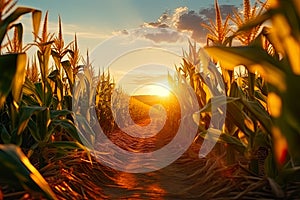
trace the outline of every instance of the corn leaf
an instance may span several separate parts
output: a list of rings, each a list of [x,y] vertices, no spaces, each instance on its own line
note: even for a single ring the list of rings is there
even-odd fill
[[[8,55],[1,55],[0,58],[0,72],[1,70],[0,77],[0,108],[2,107],[5,101],[6,97],[10,91],[12,87],[13,79],[14,81],[15,74],[17,70],[17,64],[16,66],[18,54],[10,54]]]
[[[61,63],[65,71],[70,84],[71,85],[73,85],[74,81],[73,78],[73,71],[71,66],[70,61],[64,61]]]
[[[0,134],[2,141],[6,144],[11,143],[11,134],[7,131],[6,127],[2,124],[0,124]]]
[[[27,157],[23,154],[20,148],[14,145],[0,145],[0,173],[1,181],[5,181],[14,185],[20,183],[23,187],[23,188],[30,192],[34,197],[39,197],[43,196],[49,199],[57,199],[55,195],[45,180],[35,167],[31,164]]]
[[[37,114],[37,113],[46,109],[46,107],[34,106],[22,106],[20,110],[20,118],[17,133],[18,135],[22,133],[27,126],[27,125],[29,121],[32,116],[32,115]],[[41,140],[41,138],[38,139]]]
[[[71,120],[65,119],[59,119],[55,120],[56,119],[52,120],[49,126],[52,128],[50,129],[53,130],[57,127],[60,127],[64,129],[71,137],[78,141],[81,141],[81,138],[80,138],[77,130],[75,126]],[[53,131],[51,131],[49,131],[51,132]]]
[[[254,118],[258,120],[269,134],[271,134],[272,122],[270,117],[268,113],[258,102],[254,101],[250,101],[243,99],[239,101],[243,102],[242,103],[247,109],[254,117]]]
[[[18,102],[20,101],[22,90],[25,79],[25,73],[27,57],[25,53],[21,53],[23,54],[18,54],[17,59],[16,67],[16,71],[13,82],[12,87],[12,93],[15,101]]]
[[[37,131],[41,139],[40,143],[42,141],[46,142],[50,139],[51,133],[52,132],[48,131],[50,122],[51,122],[50,115],[50,111],[48,107],[47,107],[44,109],[37,113],[36,117]]]
[[[276,162],[275,160],[272,152],[269,152],[269,153],[266,159],[265,158],[264,166],[266,174],[269,177],[274,178],[278,175],[278,171],[276,167],[273,166],[276,166]]]
[[[89,124],[86,118],[79,114],[76,114],[75,119],[75,123],[78,127],[79,135],[81,140],[80,140],[83,144],[89,148],[92,148],[94,143],[94,139],[96,135],[95,131],[92,128]]]
[[[32,13],[32,17],[33,31],[35,37],[35,39],[38,34],[41,20],[42,12],[38,10],[34,10]]]
[[[231,145],[234,146],[234,150],[235,149],[242,154],[244,154],[244,153],[246,149],[246,148],[241,141],[237,138],[228,134],[224,134],[226,133],[222,134],[221,134],[219,139],[223,142]]]
[[[249,136],[254,133],[253,132],[250,128],[246,126],[246,122],[248,119],[248,117],[238,104],[235,102],[231,102],[227,104],[226,112],[228,120],[229,120],[239,128],[244,133],[248,136]]]
[[[235,67],[241,65],[245,66],[248,70],[254,73],[260,73],[264,77],[265,77],[268,82],[272,84],[278,88],[282,91],[286,90],[285,80],[284,67],[271,56],[264,50],[255,46],[244,46],[240,47],[205,47],[206,51],[216,60],[220,61],[221,66],[233,71]]]
[[[65,110],[50,110],[50,116],[52,120],[54,119],[58,119],[58,117],[65,116],[72,114],[72,111],[64,109]]]
[[[18,19],[20,17],[25,14],[32,12],[37,12],[33,15],[34,17],[34,26],[36,30],[37,26],[38,20],[38,15],[39,15],[37,10],[35,9],[23,7],[18,7],[7,17],[2,21],[1,20],[0,27],[0,44],[1,44],[8,29],[11,23],[12,23]]]
[[[204,131],[200,133],[200,136],[204,138],[209,139],[209,140],[218,142],[222,143],[226,143],[231,145],[234,146],[237,151],[243,154],[245,152],[246,148],[239,139],[226,133],[223,133],[219,134],[218,130],[216,130],[211,128],[209,129]]]

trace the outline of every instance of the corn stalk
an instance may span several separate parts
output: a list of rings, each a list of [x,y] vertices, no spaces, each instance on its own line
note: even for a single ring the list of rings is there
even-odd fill
[[[283,177],[295,178],[298,176],[290,177],[291,174],[296,175],[298,171],[294,167],[299,165],[300,161],[300,154],[298,146],[300,140],[299,133],[300,128],[299,115],[300,108],[296,100],[300,90],[299,85],[294,83],[299,82],[300,66],[299,59],[300,39],[300,21],[299,2],[295,0],[290,0],[284,1],[278,0],[270,1],[269,8],[263,14],[254,19],[249,21],[239,29],[237,33],[244,33],[262,24],[269,19],[273,22],[271,27],[265,26],[253,42],[246,46],[228,47],[207,47],[206,50],[212,57],[220,61],[221,65],[228,69],[233,69],[236,65],[243,64],[250,72],[260,75],[267,83],[268,88],[267,99],[267,112],[271,115],[272,123],[270,127],[270,137],[272,137],[272,150],[274,150],[274,155],[270,155],[266,161],[266,165],[269,171],[274,171],[268,163],[272,163],[272,156],[276,158],[277,164],[281,167],[278,173]],[[266,50],[265,45],[266,39],[272,46],[273,52]],[[265,120],[258,118],[259,123],[263,124]],[[290,172],[288,174],[285,169]]]

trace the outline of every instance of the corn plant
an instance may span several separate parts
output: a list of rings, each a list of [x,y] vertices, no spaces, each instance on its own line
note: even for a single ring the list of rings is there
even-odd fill
[[[215,9],[216,13],[215,20],[215,24],[210,18],[210,24],[208,25],[203,23],[202,26],[206,28],[209,32],[207,35],[207,43],[208,47],[211,41],[213,45],[225,45],[227,42],[228,35],[230,31],[229,21],[230,17],[228,14],[223,24],[222,20],[221,11],[217,0],[215,2]]]
[[[39,81],[39,75],[37,63],[36,58],[35,56],[34,58],[31,62],[31,64],[29,61],[26,69],[26,78],[28,78],[31,82],[36,83]]]
[[[99,78],[98,83],[96,89],[96,108],[98,120],[104,132],[111,132],[113,129],[115,125],[114,118],[111,109],[111,105],[112,95],[115,85],[112,79],[111,78],[109,70],[107,73],[103,72],[99,74]],[[120,113],[117,114],[120,115]]]
[[[241,13],[236,10],[234,10],[233,15],[234,16],[230,17],[231,21],[234,23],[237,28],[238,29],[245,24],[258,16],[262,14],[262,13],[266,7],[266,3],[261,3],[260,7],[259,8],[257,1],[251,8],[251,5],[250,0],[244,0],[243,3],[243,12]],[[259,23],[258,25],[253,27],[247,31],[237,34],[235,38],[237,38],[242,44],[247,45],[251,43],[256,37],[261,27]]]
[[[24,94],[23,99],[24,107],[21,108],[26,110],[24,117],[20,122],[24,128],[26,128],[37,143],[30,149],[47,145],[51,141],[57,141],[66,140],[70,141],[74,139],[80,141],[77,131],[72,121],[70,107],[71,95],[63,93],[63,79],[58,69],[63,69],[60,62],[63,56],[67,53],[67,49],[63,47],[63,42],[61,30],[61,25],[59,27],[59,36],[53,40],[54,35],[47,32],[47,23],[48,13],[46,13],[41,37],[35,35],[38,40],[34,43],[38,48],[37,54],[38,58],[38,63],[41,75],[41,81],[36,83],[32,82],[27,78],[24,85]],[[56,60],[57,69],[53,70],[49,72],[49,61],[51,57],[51,47],[55,43],[52,57]],[[59,19],[59,25],[62,22]]]
[[[96,105],[95,104],[95,98],[94,100],[96,90],[97,82],[97,78],[94,74],[93,68],[91,62],[90,64],[89,55],[87,51],[87,59],[83,61],[84,65],[80,67],[74,81],[74,84],[72,104],[73,111],[75,112],[75,119],[77,123],[78,128],[81,135],[81,139],[85,142],[83,143],[91,148],[95,141],[96,134],[92,128],[94,124],[99,123],[95,116],[96,116],[95,109]]]
[[[21,185],[26,191],[30,193],[32,198],[40,198],[44,197],[48,199],[57,199],[55,195],[48,184],[42,176],[37,170],[30,162],[26,156],[22,152],[20,148],[12,144],[8,145],[0,145],[0,159],[1,163],[0,167],[1,171],[0,173],[1,175],[0,183],[8,184],[16,189]]]
[[[1,121],[1,128],[0,130],[2,142],[12,142],[20,145],[22,142],[22,137],[19,131],[23,127],[18,127],[19,121],[21,114],[20,107],[22,96],[22,87],[25,75],[26,59],[26,55],[23,51],[22,40],[23,28],[21,23],[13,24],[21,15],[28,13],[32,13],[34,32],[35,34],[39,27],[41,12],[37,10],[23,7],[14,8],[16,2],[9,0],[0,0],[0,47],[2,52],[3,47],[7,47],[8,53],[0,56],[0,68],[2,67],[1,71],[0,92],[0,101],[1,117],[6,116],[6,120]],[[36,169],[32,166],[26,156],[21,152],[20,148],[13,145],[0,145],[0,158],[1,162],[0,166],[1,170],[1,181],[15,185],[18,183],[25,189],[29,191],[35,190],[32,194],[39,194],[36,196],[44,196],[50,199],[57,199],[46,182]],[[3,46],[3,41],[4,37],[11,28],[14,28],[13,40],[8,38],[8,43]]]
[[[51,51],[52,58],[54,59],[56,70],[52,71],[52,72],[49,76],[50,80],[52,80],[55,84],[55,95],[57,99],[57,105],[59,109],[66,108],[71,109],[72,90],[74,82],[73,77],[74,77],[73,72],[70,61],[68,60],[62,60],[66,55],[68,53],[73,53],[72,55],[74,55],[73,51],[72,52],[69,48],[71,44],[71,43],[65,46],[64,40],[63,38],[61,18],[59,16],[59,25],[58,36],[54,38],[53,46],[54,46]],[[75,36],[75,43],[77,43],[76,38]]]
[[[64,67],[68,81],[69,85],[69,92],[71,93],[73,92],[74,84],[76,76],[79,71],[81,67],[79,64],[80,58],[80,53],[77,42],[77,37],[75,33],[75,35],[74,42],[70,44],[70,46],[68,58],[69,60],[62,62],[62,66]]]
[[[224,24],[222,19],[221,10],[219,6],[218,1],[215,1],[215,23],[211,20],[210,19],[210,24],[200,24],[210,32],[207,35],[207,46],[213,45],[211,46],[219,45],[224,46],[231,45],[230,32],[231,32],[230,19],[230,15],[227,15]],[[234,74],[233,70],[229,70],[224,68],[221,68],[223,81],[225,84],[227,95],[230,88]]]
[[[299,133],[299,107],[296,101],[299,90],[299,85],[295,83],[299,82],[299,69],[300,29],[300,21],[299,2],[295,0],[282,1],[280,0],[275,0],[270,2],[268,9],[261,15],[245,24],[239,29],[238,33],[244,33],[262,24],[267,20],[272,20],[272,27],[265,26],[253,42],[246,46],[228,47],[206,47],[207,52],[220,62],[222,66],[228,69],[232,69],[236,66],[242,64],[251,72],[261,76],[267,85],[268,91],[266,95],[267,110],[271,117],[272,123],[269,127],[270,135],[272,138],[272,147],[274,154],[269,155],[266,164],[270,172],[274,166],[267,164],[271,162],[273,155],[276,159],[279,167],[279,177],[291,178],[290,174],[294,174],[292,178],[296,178],[295,173],[299,171],[300,153],[297,146],[300,140]],[[272,47],[272,53],[264,48],[266,39]],[[255,113],[258,120],[262,125],[266,122],[264,118],[259,118],[260,113]]]
[[[66,140],[66,147],[71,142],[75,140],[80,141],[77,131],[72,121],[70,107],[71,103],[67,104],[61,100],[67,100],[72,101],[64,95],[61,89],[58,93],[56,88],[61,88],[62,79],[56,70],[49,72],[49,61],[51,56],[50,51],[53,43],[52,39],[54,35],[47,33],[47,23],[48,13],[46,13],[41,37],[34,31],[34,35],[36,39],[35,44],[38,48],[37,54],[38,60],[38,65],[35,61],[32,67],[37,74],[37,65],[39,66],[40,78],[41,81],[36,80],[32,82],[29,78],[26,78],[23,86],[22,78],[17,78],[20,83],[17,87],[18,90],[14,90],[8,95],[2,116],[6,118],[6,123],[1,123],[1,138],[3,143],[13,143],[23,147],[26,151],[29,158],[34,152],[34,150],[42,150],[42,155],[44,150],[51,143],[52,148],[56,143],[52,142],[59,140],[59,146],[61,146],[61,140]],[[12,39],[8,41],[7,49],[11,50],[15,52],[22,50],[22,40],[20,39],[21,32],[18,30],[18,34],[14,34]],[[21,77],[25,75],[26,57],[24,57],[22,71],[20,69],[15,73],[19,73]],[[40,164],[44,163],[45,156],[41,156]],[[69,110],[62,109],[62,105],[66,105]],[[41,15],[34,15],[40,19]],[[18,63],[22,63],[20,57]],[[20,54],[12,54],[16,56]],[[17,66],[21,64],[14,64]],[[79,145],[80,143],[74,142]]]
[[[95,124],[100,124],[101,130],[105,133],[112,131],[115,127],[115,123],[112,111],[111,112],[112,94],[114,88],[114,84],[109,71],[100,73],[100,70],[98,76],[95,74],[94,69],[90,60],[88,52],[87,53],[86,59],[83,60],[83,65],[79,68],[71,68],[77,71],[74,82],[74,88],[75,88],[73,96],[73,110],[75,111],[75,115],[79,131],[81,133],[81,137],[85,144],[91,148],[95,141],[97,134],[93,129],[95,126]],[[75,52],[72,56],[75,58],[77,57],[75,53],[79,51],[74,51]],[[75,42],[75,50],[77,45]]]
[[[6,116],[11,122],[1,123],[1,138],[5,141],[9,140],[14,143],[19,144],[22,142],[21,135],[14,132],[8,132],[8,126],[12,130],[16,130],[18,122],[19,112],[19,106],[21,101],[22,95],[22,86],[24,82],[25,71],[26,63],[26,55],[23,51],[22,37],[23,35],[23,28],[21,23],[13,24],[21,15],[28,13],[32,13],[34,32],[38,30],[41,12],[37,10],[26,8],[21,7],[14,9],[15,3],[14,1],[1,1],[0,10],[2,10],[0,18],[1,18],[0,25],[1,27],[0,40],[1,51],[3,47],[7,47],[8,53],[4,55],[1,55],[1,62],[0,66],[4,68],[0,70],[3,71],[4,77],[2,79],[0,97],[0,106],[2,109],[1,116]],[[11,28],[14,28],[13,40],[9,38],[6,44],[2,46],[4,37]],[[4,102],[5,102],[5,106],[3,107]],[[9,97],[6,99],[7,95]]]
[[[20,88],[23,82],[24,78],[19,79],[14,77],[23,77],[24,69],[24,65],[26,65],[26,56],[23,52],[22,43],[22,39],[23,29],[22,24],[13,24],[17,19],[24,14],[28,13],[32,13],[34,32],[36,32],[39,26],[40,12],[36,10],[22,7],[17,8],[13,10],[15,2],[10,0],[11,1],[1,1],[0,10],[0,25],[1,29],[0,34],[0,50],[2,51],[4,46],[10,46],[13,54],[1,55],[1,67],[4,68],[0,70],[5,73],[2,80],[6,80],[1,84],[0,102],[0,106],[2,107],[6,97],[11,90],[14,98],[17,102],[20,100],[21,92]],[[13,43],[10,39],[8,44],[3,44],[4,37],[11,28],[14,28],[14,36]],[[10,62],[13,67],[6,67]],[[9,12],[14,11],[11,13]]]
[[[225,149],[228,163],[233,163],[237,161],[236,152],[238,152],[247,159],[250,160],[249,169],[256,174],[264,174],[264,161],[269,151],[272,147],[270,140],[270,117],[267,111],[266,104],[266,99],[267,91],[265,82],[261,78],[253,73],[246,70],[242,73],[236,75],[237,69],[242,70],[241,65],[238,65],[234,68],[227,68],[222,65],[216,57],[212,57],[214,64],[195,65],[193,68],[198,68],[198,71],[208,72],[218,78],[218,83],[224,83],[224,93],[228,102],[223,102],[227,107],[226,112],[227,112],[224,126],[221,129],[222,133],[218,142],[225,143]],[[250,42],[257,33],[260,26],[256,26],[245,34],[241,34],[232,30],[232,26],[229,26],[231,20],[237,27],[243,23],[252,19],[261,14],[262,10],[266,7],[263,3],[259,12],[255,11],[258,9],[256,4],[251,9],[250,1],[244,0],[244,11],[242,16],[236,11],[234,11],[234,17],[227,16],[223,25],[217,0],[215,3],[216,13],[216,24],[211,21],[210,25],[202,25],[210,31],[207,39],[212,42],[207,45],[224,47],[233,45],[232,41],[236,39]],[[202,108],[198,114],[201,114],[201,123],[208,125],[212,113],[211,108],[211,101],[219,98],[217,94],[209,95],[210,91],[214,87],[218,87],[218,84],[211,84],[209,78],[204,78],[202,84],[206,86],[206,91],[208,99],[203,99]],[[201,57],[200,53],[196,53],[197,57]],[[210,66],[207,71],[204,67],[206,66]],[[203,55],[200,64],[204,60]],[[200,76],[205,77],[204,72]],[[211,35],[215,36],[212,41]],[[257,119],[263,119],[261,122]],[[213,67],[215,65],[219,68]]]

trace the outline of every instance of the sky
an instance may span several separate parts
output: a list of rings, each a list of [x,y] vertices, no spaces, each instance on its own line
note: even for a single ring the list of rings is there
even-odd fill
[[[36,8],[42,10],[44,15],[45,11],[49,11],[49,18],[48,27],[50,32],[57,33],[58,15],[62,20],[64,38],[66,43],[71,42],[74,38],[75,32],[77,36],[79,45],[82,54],[89,50],[94,66],[104,70],[109,68],[116,80],[116,81],[123,80],[123,88],[145,94],[153,92],[149,86],[150,82],[162,84],[167,88],[166,74],[181,62],[182,50],[187,50],[188,46],[188,40],[195,41],[202,47],[205,42],[206,30],[199,24],[204,23],[208,23],[209,19],[214,18],[214,0],[101,0],[53,0],[49,1],[45,0],[19,0],[17,5]],[[242,0],[219,0],[221,10],[224,15],[242,4]],[[24,20],[25,40],[32,41],[30,17],[26,15],[23,19]],[[147,51],[143,51],[151,48],[155,52]],[[165,61],[164,57],[169,58],[169,62]],[[132,62],[137,59],[138,57],[141,61]],[[152,58],[146,62],[146,57]],[[134,55],[136,59],[131,59]],[[120,64],[120,59],[124,62]],[[158,70],[160,66],[163,70]],[[142,89],[144,84],[146,89]],[[133,89],[137,87],[138,85],[139,89]],[[134,62],[135,66],[131,66]]]

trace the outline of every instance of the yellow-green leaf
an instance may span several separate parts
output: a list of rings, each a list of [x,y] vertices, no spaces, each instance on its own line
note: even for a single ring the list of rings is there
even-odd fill
[[[6,180],[10,183],[14,185],[18,183],[20,184],[35,197],[39,197],[42,195],[49,199],[57,199],[55,195],[48,184],[42,176],[35,167],[31,164],[29,160],[22,152],[20,148],[14,145],[0,145],[0,174],[2,180]]]
[[[249,70],[254,73],[258,73],[262,75],[268,82],[274,85],[282,91],[286,91],[285,79],[285,75],[283,72],[283,68],[280,63],[275,60],[264,50],[255,46],[245,46],[241,47],[205,47],[206,51],[216,60],[219,61],[221,66],[230,70],[234,70],[235,66],[243,65]]]

